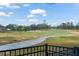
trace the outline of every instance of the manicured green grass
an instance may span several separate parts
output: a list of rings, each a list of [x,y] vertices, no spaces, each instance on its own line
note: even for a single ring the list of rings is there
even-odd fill
[[[69,46],[70,47],[71,46],[75,47],[73,46],[79,46],[79,37],[77,36],[63,36],[59,37],[50,37],[44,42],[46,43],[54,45],[58,45]]]
[[[50,42],[61,42],[72,41],[70,40],[74,41],[78,41],[77,42],[79,41],[79,37],[72,36],[66,37],[63,36],[59,37],[50,37],[45,41]]]
[[[37,33],[44,36],[54,36],[67,35],[72,35],[72,34],[64,30],[58,29],[50,29],[52,30],[38,32]]]

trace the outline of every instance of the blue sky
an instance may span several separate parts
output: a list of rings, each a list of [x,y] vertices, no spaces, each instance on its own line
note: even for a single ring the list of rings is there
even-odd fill
[[[71,4],[66,3],[60,4],[59,3],[53,4],[47,4],[41,3],[37,4],[29,3],[31,4],[23,3],[11,3],[13,4],[9,3],[2,4],[4,3],[0,4],[0,24],[4,25],[11,24],[26,25],[34,24],[43,23],[43,20],[46,20],[48,24],[53,25],[51,26],[56,25],[57,25],[63,22],[72,22],[70,21],[74,22],[75,25],[78,21],[79,23],[79,4],[75,3],[69,3]]]

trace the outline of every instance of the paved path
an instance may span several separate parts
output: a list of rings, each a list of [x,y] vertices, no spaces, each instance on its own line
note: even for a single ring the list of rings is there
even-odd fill
[[[16,43],[8,44],[0,46],[0,51],[5,50],[16,49],[17,48],[28,47],[42,42],[45,40],[46,40],[47,37],[43,37],[36,39],[32,40],[24,41]]]

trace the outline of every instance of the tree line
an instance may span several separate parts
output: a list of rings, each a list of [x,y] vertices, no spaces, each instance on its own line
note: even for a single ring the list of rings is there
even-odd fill
[[[0,26],[0,32],[2,30],[3,32],[3,28],[5,31],[5,29],[11,31],[23,31],[36,30],[41,30],[50,29],[52,27],[50,25],[46,24],[39,24],[35,25],[37,24],[32,24],[28,26],[21,25],[13,24],[9,24],[5,26],[1,25]]]
[[[52,28],[63,29],[79,29],[79,23],[78,23],[74,25],[74,23],[72,22],[64,22],[66,23],[62,23]]]
[[[28,26],[21,25],[13,24],[9,24],[5,26],[1,25],[0,26],[0,31],[7,31],[5,30],[14,31],[24,31],[37,30],[41,30],[54,29],[78,29],[79,31],[79,24],[78,22],[75,26],[73,22],[64,22],[66,23],[62,23],[56,26],[52,26],[44,23],[40,24],[35,25],[37,24],[32,24]]]

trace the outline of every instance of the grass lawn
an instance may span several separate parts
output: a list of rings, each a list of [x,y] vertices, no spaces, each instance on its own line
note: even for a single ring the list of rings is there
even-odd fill
[[[61,46],[73,47],[78,46],[79,48],[79,36],[62,36],[58,37],[50,37],[44,42],[52,45]]]
[[[61,29],[51,29],[51,30],[24,31],[23,33],[22,31],[11,31],[11,32],[4,32],[4,33],[0,33],[0,44],[13,43],[13,42],[23,41],[23,40],[30,40],[30,39],[34,39],[39,37],[48,36],[49,37],[48,40],[46,40],[47,41],[47,43],[55,43],[56,42],[58,44],[58,41],[59,43],[66,42],[67,41],[68,42],[68,40],[70,39],[68,36],[72,36],[71,38],[72,38],[72,40],[70,41],[71,42],[73,41],[73,36],[74,36],[73,34],[65,30],[61,30]],[[65,39],[63,38],[64,35]],[[68,38],[65,37],[66,35]],[[74,40],[74,42],[76,41]],[[61,36],[62,36],[62,37]],[[68,38],[69,38],[69,39]],[[75,39],[75,38],[74,38]],[[78,40],[78,39],[77,40]]]
[[[64,36],[69,35],[73,35],[65,30],[57,29],[52,29],[50,30],[37,32],[39,35],[44,36],[59,36],[66,35]]]

